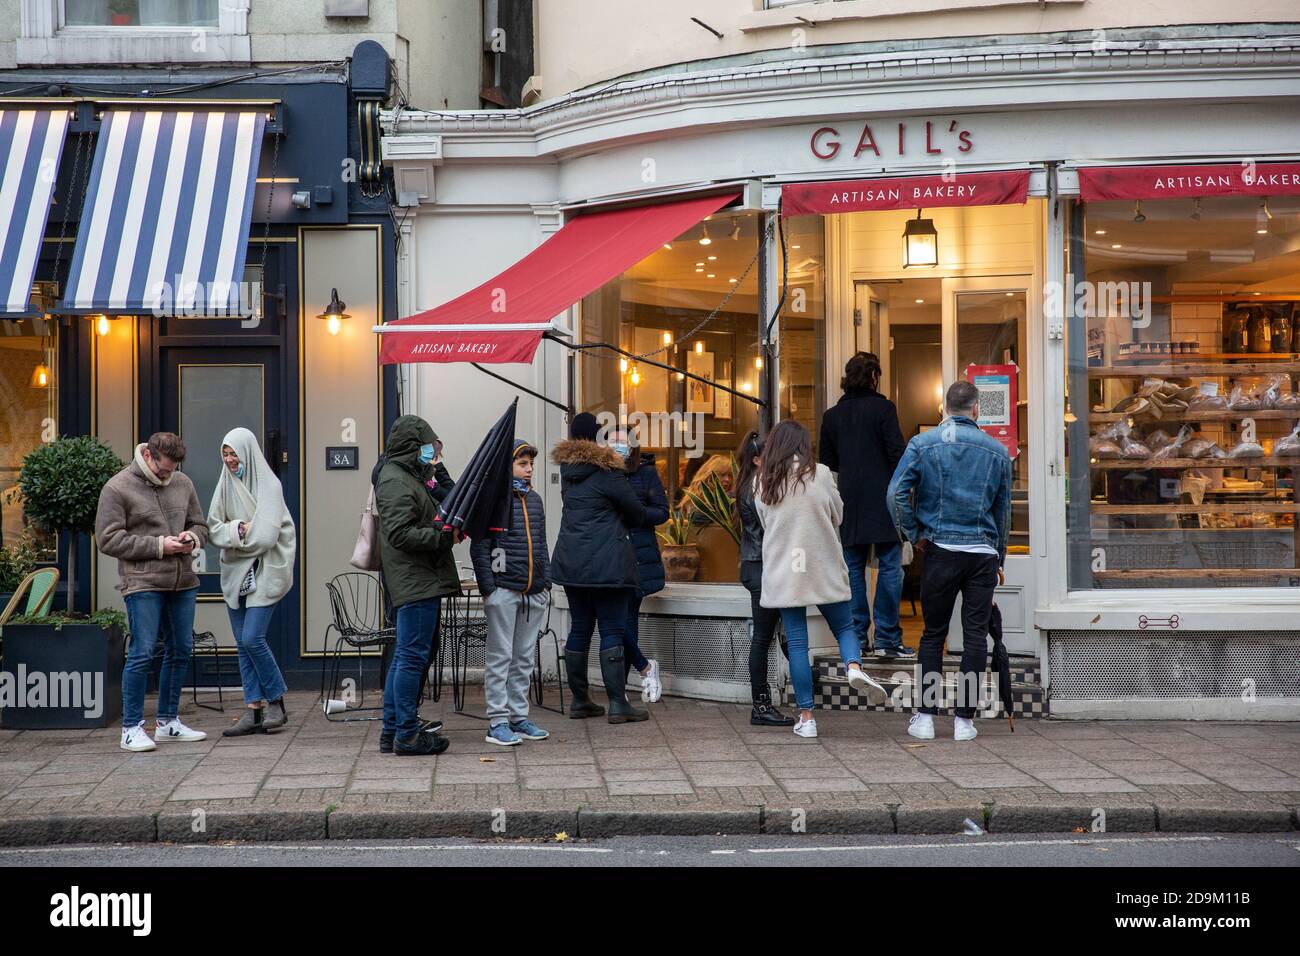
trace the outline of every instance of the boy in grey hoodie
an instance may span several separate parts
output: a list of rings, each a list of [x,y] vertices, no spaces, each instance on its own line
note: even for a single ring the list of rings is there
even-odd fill
[[[528,719],[528,688],[535,662],[536,642],[546,611],[550,581],[543,501],[531,484],[537,448],[522,440],[516,440],[513,451],[512,515],[507,531],[473,541],[471,555],[488,625],[485,655],[485,694],[490,725],[486,742],[504,746],[519,745],[523,739],[542,740],[550,734]]]

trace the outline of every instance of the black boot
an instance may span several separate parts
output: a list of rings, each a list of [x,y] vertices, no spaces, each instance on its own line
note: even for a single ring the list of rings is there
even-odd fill
[[[649,718],[648,710],[633,707],[628,701],[626,695],[626,678],[624,666],[624,649],[621,645],[601,652],[600,657],[602,675],[605,684],[609,707],[608,723],[619,723],[643,721]]]
[[[380,730],[379,751],[383,754],[391,754],[394,750],[395,731]],[[436,733],[443,728],[443,720],[424,720],[417,712],[417,720],[420,725],[420,732]]]
[[[569,715],[570,719],[582,719],[604,715],[605,710],[590,700],[587,670],[587,653],[565,649],[566,673],[571,696]]]
[[[449,742],[446,738],[431,732],[419,731],[409,737],[396,737],[394,741],[394,755],[437,755],[447,750]]]
[[[795,724],[795,719],[782,713],[773,704],[769,693],[765,689],[762,693],[754,694],[750,723],[756,726],[791,726]]]

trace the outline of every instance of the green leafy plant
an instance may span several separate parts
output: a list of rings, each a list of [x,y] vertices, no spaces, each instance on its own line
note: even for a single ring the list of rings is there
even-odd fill
[[[44,616],[30,615],[20,615],[11,619],[9,623],[18,625],[29,624],[50,625],[57,631],[62,629],[64,625],[93,625],[107,631],[116,628],[120,634],[126,635],[128,631],[127,617],[122,611],[110,608],[98,610],[88,615],[55,611]]]
[[[111,447],[93,436],[63,437],[39,447],[25,457],[17,482],[24,499],[25,516],[39,528],[49,533],[65,532],[74,535],[93,532],[99,496],[103,486],[125,465]],[[75,562],[76,542],[74,538],[69,548],[68,569],[68,592],[70,601],[76,592]]]
[[[678,510],[674,510],[664,526],[664,530],[658,532],[658,536],[667,546],[686,546],[691,544],[690,537],[691,521]]]
[[[705,482],[696,490],[688,490],[686,494],[693,507],[693,513],[705,526],[715,525],[726,531],[739,546],[742,538],[736,526],[735,501],[715,475]]]
[[[16,545],[0,548],[0,593],[9,593],[15,590],[26,575],[36,568],[39,561],[39,556],[36,548],[29,538],[25,537]]]

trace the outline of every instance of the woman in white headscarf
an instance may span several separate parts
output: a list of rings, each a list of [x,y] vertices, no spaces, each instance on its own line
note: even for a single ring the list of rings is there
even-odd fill
[[[221,548],[220,569],[221,584],[237,647],[241,679],[247,708],[239,721],[223,733],[225,737],[280,730],[287,721],[282,698],[287,686],[266,638],[276,605],[292,587],[296,542],[295,526],[285,504],[281,484],[264,457],[252,432],[239,426],[225,435],[221,448],[223,466],[208,514],[211,543]]]

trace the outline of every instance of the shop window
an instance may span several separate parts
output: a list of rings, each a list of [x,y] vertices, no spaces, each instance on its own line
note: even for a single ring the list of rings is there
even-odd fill
[[[42,443],[57,436],[58,395],[55,321],[50,319],[0,320],[0,393],[6,397],[0,405],[0,545],[12,548],[26,542],[36,548],[39,560],[55,560],[55,537],[42,534],[26,520],[17,482],[24,458]]]
[[[709,217],[582,301],[580,334],[584,342],[603,341],[747,394],[758,394],[762,365],[759,349],[758,251],[762,220],[756,213],[730,214],[724,211]],[[746,432],[759,426],[758,408],[754,403],[665,369],[602,350],[588,350],[580,356],[581,408],[597,414],[604,412],[648,425],[639,443],[652,454],[672,507],[691,518],[692,542],[698,543],[701,561],[696,581],[738,581],[738,547],[729,534],[693,510],[688,492],[714,479],[733,494],[733,454]],[[782,415],[803,421],[814,433],[824,402],[820,385],[824,350],[821,227],[816,217],[801,227],[797,219],[787,222],[790,293],[780,315],[782,340],[780,380]]]
[[[1296,472],[1300,465],[1300,354],[1300,267],[1293,248],[1300,225],[1300,198],[1223,197],[1198,199],[1091,203],[1072,217],[1070,255],[1067,405],[1069,584],[1073,588],[1296,586],[1299,582]]]
[[[64,26],[121,27],[180,27],[217,28],[219,16],[219,0],[64,0]]]

